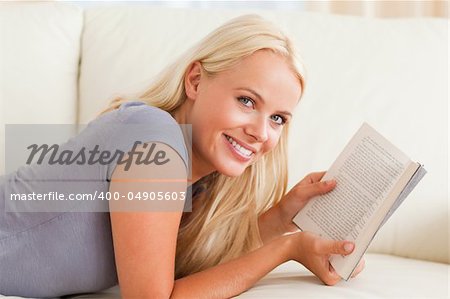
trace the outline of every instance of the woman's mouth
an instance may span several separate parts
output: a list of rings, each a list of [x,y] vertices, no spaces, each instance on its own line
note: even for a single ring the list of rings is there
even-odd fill
[[[246,148],[242,145],[237,142],[231,137],[225,134],[223,134],[231,151],[232,151],[239,160],[243,161],[247,161],[251,159],[251,158],[254,154],[252,150]]]

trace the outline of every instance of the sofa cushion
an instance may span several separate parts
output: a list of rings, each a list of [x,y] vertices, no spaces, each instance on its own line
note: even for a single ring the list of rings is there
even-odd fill
[[[448,276],[449,266],[445,264],[416,260],[380,254],[366,254],[366,268],[354,279],[339,282],[336,286],[326,286],[306,268],[294,261],[290,261],[277,267],[248,290],[235,298],[249,299],[264,298],[356,298],[448,298]],[[120,298],[120,288],[116,286],[102,292],[75,296],[69,298],[96,298],[101,299]]]
[[[384,298],[447,298],[447,287],[449,266],[445,264],[415,260],[388,255],[378,254],[367,254],[365,258],[366,262],[366,268],[356,278],[340,282],[334,286],[325,286],[303,266],[291,261],[278,267],[259,282],[250,290],[238,297],[243,299],[258,298]]]
[[[249,290],[236,297],[244,299],[269,298],[357,298],[448,298],[449,272],[449,266],[444,264],[410,259],[380,254],[367,254],[365,258],[367,267],[354,279],[339,282],[336,286],[326,286],[308,270],[295,261],[290,261],[279,266],[259,281]],[[70,296],[66,298],[80,298],[105,299],[120,298],[120,287],[116,286],[101,292]],[[5,299],[22,298],[5,296]]]

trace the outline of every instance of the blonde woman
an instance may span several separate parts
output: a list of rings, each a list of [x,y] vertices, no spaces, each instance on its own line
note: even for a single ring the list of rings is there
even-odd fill
[[[300,232],[291,219],[310,198],[334,189],[336,182],[320,182],[324,172],[310,173],[287,193],[287,139],[289,123],[305,88],[305,72],[291,41],[273,24],[256,15],[245,15],[229,21],[212,32],[166,68],[141,96],[131,99],[117,99],[74,142],[114,140],[132,155],[133,151],[145,151],[151,143],[153,152],[163,153],[149,164],[127,163],[93,166],[89,169],[100,175],[106,183],[96,187],[115,194],[135,194],[167,188],[181,194],[188,185],[192,192],[192,212],[183,212],[185,201],[169,211],[156,208],[150,211],[123,211],[119,202],[109,201],[110,213],[66,213],[59,216],[59,230],[47,224],[44,240],[33,242],[58,264],[58,269],[46,272],[46,277],[25,273],[25,277],[18,283],[2,276],[0,280],[0,293],[27,296],[56,296],[101,290],[119,282],[122,298],[228,298],[244,292],[275,267],[289,260],[295,260],[307,267],[325,284],[334,286],[340,279],[327,260],[331,254],[349,255],[355,247],[352,242],[326,240],[306,232]],[[143,125],[143,130],[123,133],[111,130],[116,123]],[[8,259],[0,256],[0,272],[13,266],[12,261],[21,253],[8,251]],[[73,225],[76,229],[61,237],[61,226]],[[50,289],[41,285],[51,283],[49,277],[59,278]],[[129,151],[130,145],[137,140],[146,141]],[[174,125],[180,129],[166,132],[160,129]],[[55,249],[53,244],[62,238],[67,242]],[[70,250],[69,258],[62,259],[60,252]],[[186,128],[182,124],[191,124],[192,138]],[[360,273],[364,265],[360,264],[353,275]],[[40,260],[33,257],[29,262],[38,264]],[[11,224],[11,219],[5,219],[1,223]],[[42,218],[31,226],[44,223]]]

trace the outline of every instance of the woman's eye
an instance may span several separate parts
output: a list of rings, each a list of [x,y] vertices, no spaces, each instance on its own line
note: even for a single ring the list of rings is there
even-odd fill
[[[273,118],[273,119],[276,123],[280,125],[284,125],[286,123],[286,119],[282,116],[278,115],[274,115]]]
[[[239,97],[238,96],[238,100],[243,104],[248,107],[253,107],[254,105],[254,104],[253,100],[247,97],[243,96]]]

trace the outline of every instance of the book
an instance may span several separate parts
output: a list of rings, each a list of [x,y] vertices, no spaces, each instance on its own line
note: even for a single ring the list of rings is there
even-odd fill
[[[331,255],[329,261],[335,270],[343,279],[348,280],[366,251],[377,232],[404,200],[426,173],[422,164],[413,161],[367,123],[364,123],[351,139],[323,177],[321,181],[335,179],[337,183],[336,188],[325,194],[311,199],[292,220],[302,231],[308,231],[316,234],[324,238],[336,240],[349,240],[355,242],[355,250],[347,256],[339,255]]]

